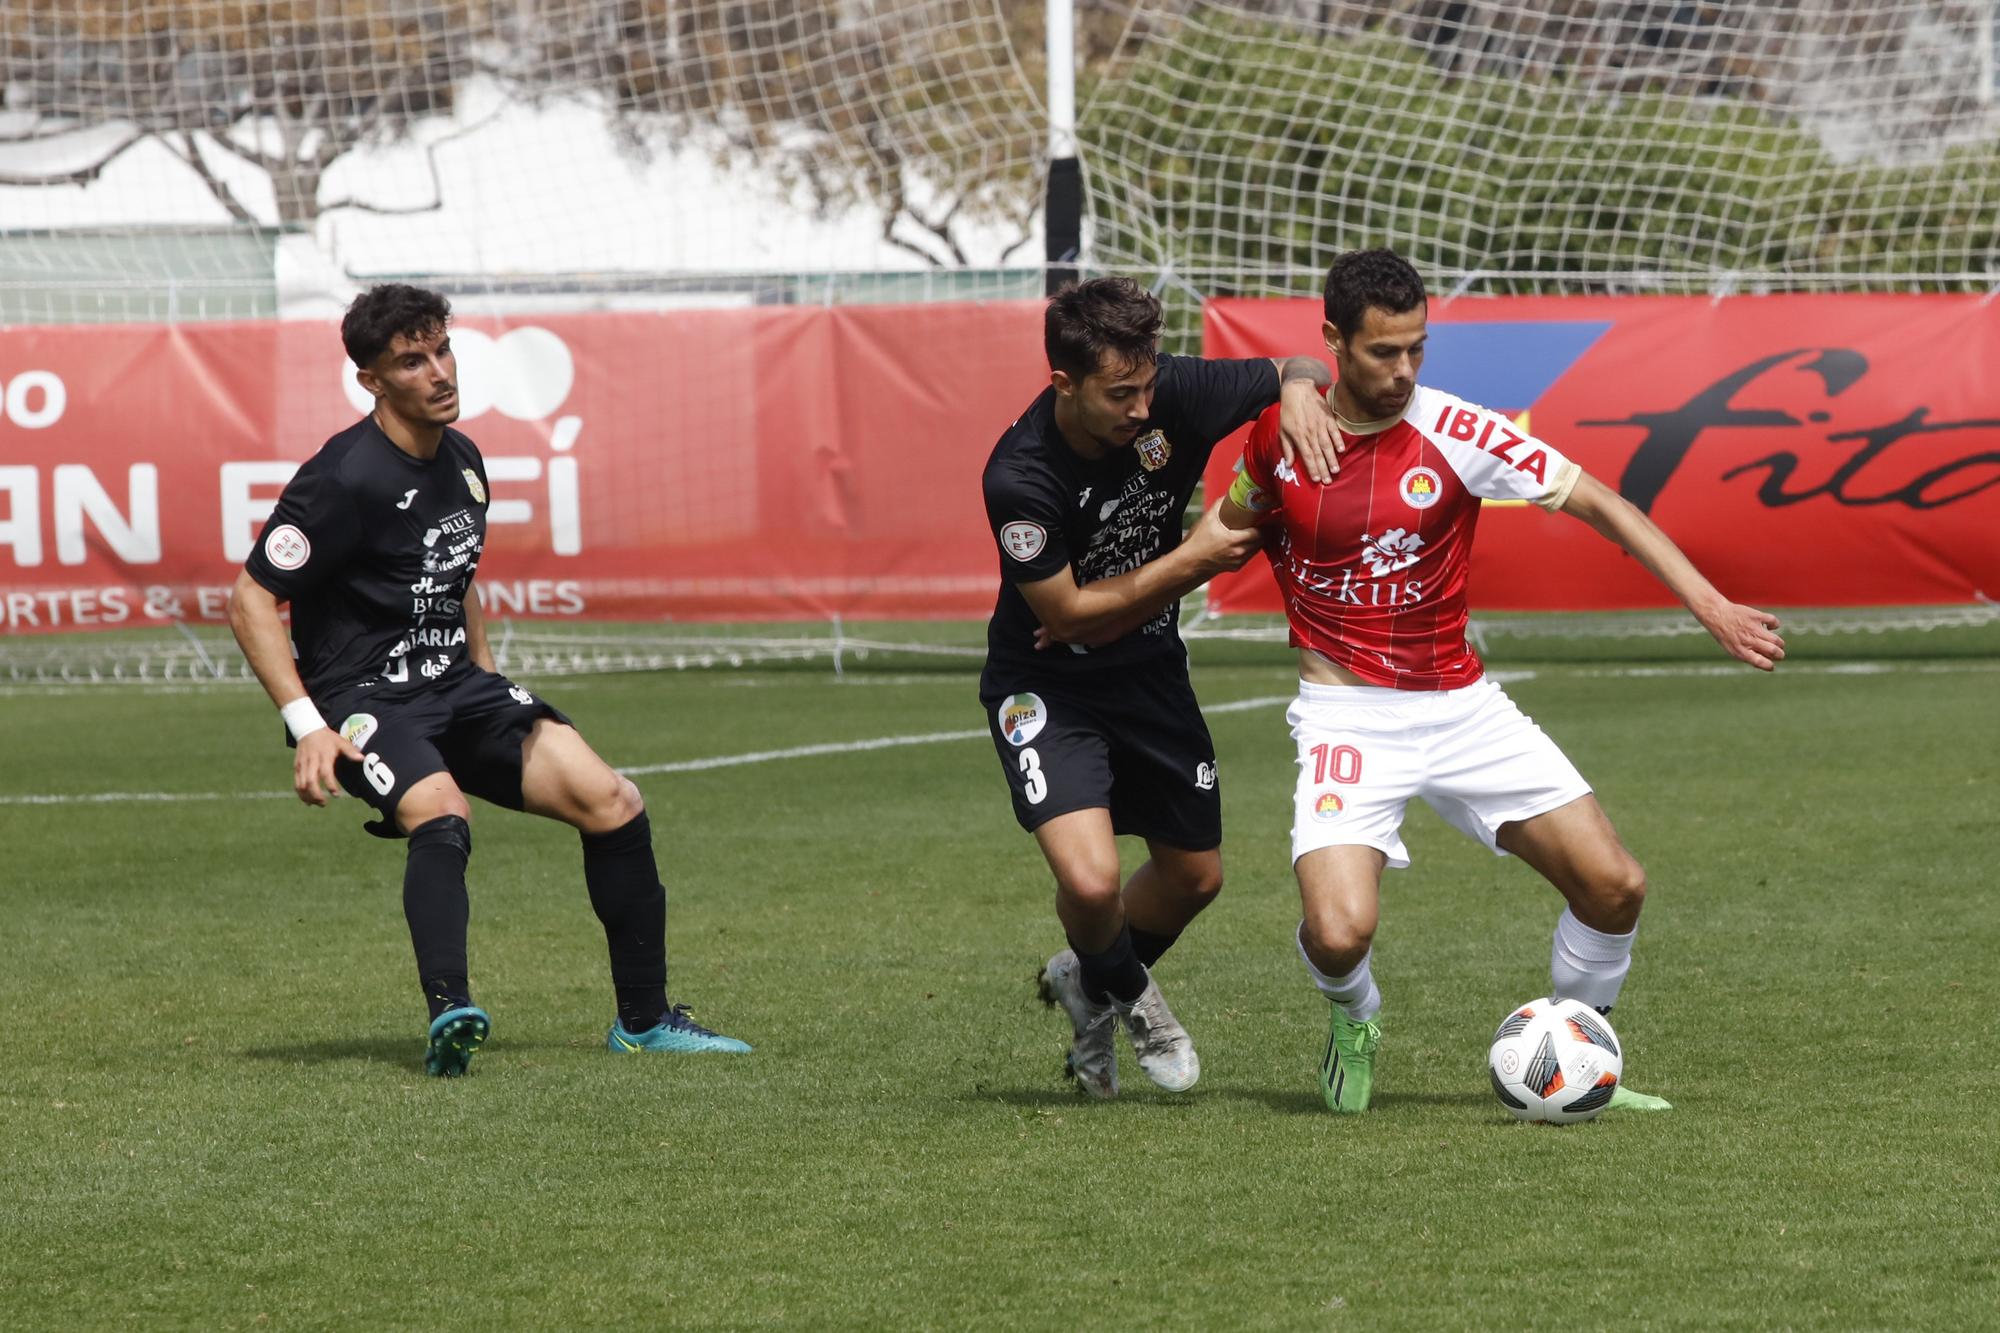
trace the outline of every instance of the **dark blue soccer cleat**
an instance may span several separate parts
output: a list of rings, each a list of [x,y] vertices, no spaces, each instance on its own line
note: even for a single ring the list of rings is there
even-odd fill
[[[746,1043],[711,1031],[692,1020],[687,1005],[673,1005],[661,1023],[640,1033],[632,1033],[623,1026],[622,1020],[614,1022],[607,1035],[607,1049],[614,1054],[634,1054],[647,1052],[700,1053],[749,1053],[753,1048]]]

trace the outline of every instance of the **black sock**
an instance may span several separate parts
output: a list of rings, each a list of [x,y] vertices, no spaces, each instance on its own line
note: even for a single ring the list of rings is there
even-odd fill
[[[1149,978],[1134,949],[1133,932],[1127,927],[1122,927],[1109,949],[1097,954],[1089,954],[1072,944],[1079,960],[1081,984],[1086,997],[1101,1005],[1109,997],[1129,1005],[1143,994]]]
[[[1150,970],[1179,938],[1180,932],[1176,931],[1170,934],[1160,934],[1132,926],[1130,933],[1134,952],[1141,963]]]
[[[409,836],[403,894],[404,908],[427,1005],[433,1020],[446,1010],[470,1005],[466,940],[469,908],[465,879],[470,850],[470,830],[467,821],[457,816],[444,816],[419,826]]]
[[[657,871],[648,816],[643,810],[635,819],[615,830],[603,834],[581,833],[586,884],[594,911],[605,928],[619,1021],[629,1033],[654,1028],[667,1013],[665,936],[666,894]]]

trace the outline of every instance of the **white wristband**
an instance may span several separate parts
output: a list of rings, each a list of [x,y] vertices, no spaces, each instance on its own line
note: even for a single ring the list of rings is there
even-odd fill
[[[281,707],[281,715],[294,740],[298,741],[315,732],[327,728],[327,724],[309,697],[303,696]]]

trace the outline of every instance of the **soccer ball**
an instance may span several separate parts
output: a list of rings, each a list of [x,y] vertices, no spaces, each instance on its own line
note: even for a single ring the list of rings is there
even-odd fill
[[[1622,1049],[1607,1019],[1589,1006],[1575,999],[1540,998],[1518,1007],[1499,1025],[1488,1053],[1492,1086],[1503,1105],[1520,1120],[1570,1124],[1593,1118],[1610,1102],[1622,1073]]]

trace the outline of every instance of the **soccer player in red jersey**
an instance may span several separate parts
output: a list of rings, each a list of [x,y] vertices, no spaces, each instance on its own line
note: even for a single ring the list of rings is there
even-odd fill
[[[1325,290],[1325,341],[1338,366],[1331,402],[1346,446],[1340,470],[1323,484],[1301,475],[1280,456],[1273,413],[1258,420],[1221,516],[1229,527],[1265,524],[1300,666],[1300,692],[1288,715],[1299,752],[1292,853],[1304,911],[1297,942],[1309,974],[1332,1005],[1332,1027],[1320,1069],[1321,1094],[1334,1112],[1360,1113],[1370,1102],[1381,996],[1369,970],[1382,870],[1410,864],[1399,831],[1408,800],[1421,796],[1450,823],[1498,853],[1518,856],[1549,880],[1567,900],[1553,936],[1552,992],[1609,1011],[1626,976],[1647,881],[1583,779],[1554,743],[1488,678],[1465,636],[1467,562],[1482,499],[1525,500],[1575,516],[1625,550],[1675,594],[1729,655],[1767,672],[1785,655],[1775,616],[1725,598],[1650,519],[1549,444],[1519,431],[1505,416],[1417,383],[1426,339],[1427,302],[1413,267],[1387,249],[1345,253],[1332,264]],[[1666,1102],[1619,1087],[1610,1105],[1668,1110]]]

